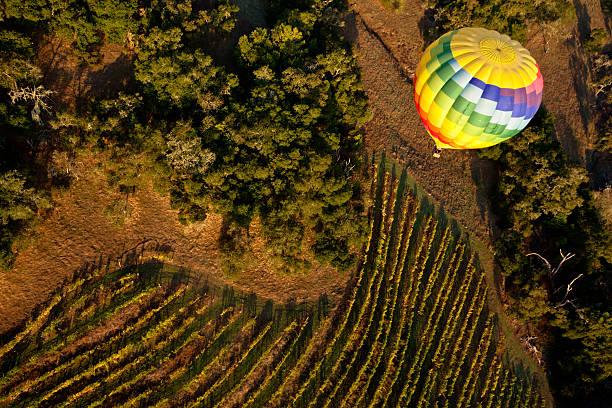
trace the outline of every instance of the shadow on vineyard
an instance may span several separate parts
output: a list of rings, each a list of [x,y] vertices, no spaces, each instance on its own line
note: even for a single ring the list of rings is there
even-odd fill
[[[380,163],[373,161],[363,170],[373,175],[370,188],[374,206],[369,210],[370,234],[362,254],[360,266],[346,289],[345,296],[332,314],[326,296],[322,296],[317,304],[276,304],[213,282],[192,281],[190,273],[167,262],[169,249],[155,243],[143,244],[118,260],[99,262],[78,272],[32,319],[4,338],[0,351],[0,406],[22,407],[73,406],[302,407],[548,407],[530,373],[512,365],[505,356],[494,314],[487,309],[485,280],[474,254],[455,225],[407,186],[407,173],[396,174],[395,166],[389,173],[384,157]]]

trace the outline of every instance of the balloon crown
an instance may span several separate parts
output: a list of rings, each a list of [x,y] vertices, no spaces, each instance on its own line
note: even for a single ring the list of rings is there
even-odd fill
[[[481,53],[491,61],[500,64],[508,64],[514,62],[516,59],[516,52],[512,46],[500,38],[485,38],[480,41],[479,46]]]

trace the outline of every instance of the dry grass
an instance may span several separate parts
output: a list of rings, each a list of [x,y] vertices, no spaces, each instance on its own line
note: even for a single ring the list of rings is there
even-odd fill
[[[595,132],[590,106],[594,101],[591,91],[587,88],[588,68],[587,55],[580,47],[575,22],[568,22],[555,34],[544,27],[540,28],[536,26],[531,30],[526,46],[538,63],[544,79],[543,106],[554,115],[554,121],[557,138],[561,144],[564,151],[571,159],[585,166],[589,159],[588,155],[595,137]]]
[[[85,64],[76,57],[71,47],[63,40],[53,37],[43,37],[38,46],[37,54],[38,60],[37,64],[41,69],[44,75],[44,83],[47,88],[52,89],[55,93],[52,98],[56,108],[63,106],[73,108],[77,107],[79,103],[88,102],[90,96],[111,97],[120,91],[133,85],[134,81],[132,67],[134,55],[133,51],[121,44],[107,44],[101,47],[97,63],[93,66]]]
[[[257,239],[254,245],[255,254],[252,266],[231,282],[223,275],[217,261],[218,242],[222,221],[220,216],[212,214],[204,221],[186,228],[178,222],[176,212],[170,208],[169,199],[156,193],[150,185],[139,190],[128,199],[132,215],[125,219],[123,225],[119,225],[105,215],[108,206],[120,199],[126,199],[116,189],[109,187],[96,159],[84,157],[81,177],[66,190],[54,192],[55,209],[49,217],[40,223],[34,233],[35,239],[31,245],[20,252],[12,270],[0,274],[0,332],[5,331],[24,319],[36,305],[46,300],[58,285],[86,262],[96,261],[100,256],[116,256],[146,239],[155,240],[173,248],[172,264],[187,267],[195,274],[230,283],[241,290],[255,292],[258,296],[283,302],[293,298],[299,301],[317,299],[320,294],[327,293],[332,300],[339,298],[350,274],[340,274],[330,267],[314,263],[312,270],[303,275],[284,275],[276,273],[274,266],[270,264],[262,242]]]

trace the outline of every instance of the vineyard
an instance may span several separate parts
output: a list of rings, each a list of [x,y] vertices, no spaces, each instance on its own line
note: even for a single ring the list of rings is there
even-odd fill
[[[373,205],[369,212],[370,234],[359,263],[342,300],[332,312],[324,294],[317,304],[276,304],[208,282],[194,281],[189,273],[165,263],[162,255],[132,254],[129,260],[96,264],[77,273],[29,321],[3,338],[0,348],[0,406],[21,407],[108,406],[255,407],[464,407],[497,408],[550,406],[539,396],[537,383],[525,371],[513,367],[505,358],[494,315],[487,309],[485,281],[477,260],[456,226],[410,189],[405,172],[387,171],[384,159],[368,167]]]

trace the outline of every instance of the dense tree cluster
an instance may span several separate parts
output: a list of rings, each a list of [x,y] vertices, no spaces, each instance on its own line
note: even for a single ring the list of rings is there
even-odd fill
[[[547,357],[552,373],[552,384],[560,401],[570,404],[587,399],[601,398],[605,383],[612,374],[610,355],[612,344],[609,334],[612,327],[612,316],[609,306],[609,288],[612,269],[612,234],[605,228],[593,203],[586,170],[567,160],[554,136],[553,117],[541,108],[529,128],[513,138],[512,143],[504,143],[482,151],[481,156],[496,161],[500,174],[493,196],[500,229],[495,246],[496,258],[506,279],[506,288],[512,299],[512,311],[550,350]],[[553,269],[563,260],[559,256],[559,249],[565,252],[566,260],[556,273]],[[576,257],[568,258],[568,252],[575,253]],[[527,253],[538,253],[527,258]],[[550,263],[549,267],[540,256]]]
[[[573,4],[566,0],[544,0],[540,1],[526,0],[482,0],[478,1],[462,0],[435,0],[427,3],[434,10],[436,17],[436,24],[433,35],[437,37],[445,32],[467,26],[476,26],[489,28],[508,35],[520,42],[524,42],[527,38],[529,22],[548,23],[564,18],[573,12]]]
[[[227,248],[225,259],[229,269],[239,264],[249,251],[249,226],[257,218],[272,257],[287,271],[308,270],[312,258],[305,253],[311,252],[317,260],[347,270],[353,263],[355,249],[360,247],[365,228],[360,184],[354,175],[360,164],[361,135],[358,130],[368,118],[367,105],[354,56],[342,36],[344,2],[315,0],[273,3],[265,27],[257,27],[238,39],[233,55],[219,51],[236,28],[238,7],[227,0],[205,3],[188,0],[153,1],[143,7],[132,1],[104,13],[104,5],[66,0],[41,7],[39,1],[5,8],[5,17],[29,26],[44,21],[49,34],[72,39],[73,47],[94,56],[98,44],[129,39],[135,50],[134,73],[136,84],[110,100],[96,100],[75,112],[57,112],[48,123],[68,149],[104,149],[112,159],[105,165],[111,182],[126,192],[137,187],[143,173],[150,173],[155,184],[170,195],[173,207],[179,210],[179,219],[186,223],[204,219],[210,210],[224,215],[226,228],[222,248]],[[41,80],[36,66],[25,64],[20,80]],[[11,119],[8,107],[2,110],[5,122],[15,127],[26,112],[21,105],[18,117]],[[3,41],[23,42],[20,36]],[[62,11],[53,14],[53,6]]]
[[[50,33],[68,41],[79,51],[80,56],[91,61],[95,61],[95,50],[105,42],[123,42],[128,35],[134,34],[138,27],[138,0],[130,0],[118,2],[110,0],[6,0],[0,13],[0,20],[17,26],[30,32],[40,30],[39,33]]]
[[[31,187],[38,182],[33,173],[38,166],[37,157],[28,146],[37,143],[47,126],[43,123],[48,117],[48,97],[52,93],[41,85],[42,76],[41,72],[34,62],[34,44],[30,33],[22,27],[28,23],[22,19],[12,18],[11,12],[17,9],[10,1],[0,16],[0,20],[3,24],[0,30],[0,218],[0,268],[5,268],[11,265],[15,255],[13,247],[14,240],[35,218],[40,211],[49,208],[50,204],[44,193]],[[25,155],[29,149],[31,155]]]
[[[211,209],[225,216],[228,234],[224,241],[249,242],[243,238],[254,218],[259,218],[264,236],[274,257],[288,270],[302,270],[309,267],[309,261],[303,257],[306,230],[314,231],[315,237],[311,247],[317,259],[346,269],[353,263],[349,247],[358,247],[364,229],[359,185],[352,177],[362,137],[357,130],[366,118],[366,104],[354,58],[349,47],[342,41],[340,24],[331,24],[324,20],[339,13],[336,4],[309,2],[298,5],[284,4],[282,11],[269,21],[269,27],[259,27],[238,40],[233,73],[217,64],[201,45],[203,36],[218,35],[233,28],[232,14],[238,10],[227,4],[219,4],[216,10],[191,10],[189,2],[177,2],[171,8],[167,2],[152,8],[147,26],[139,44],[135,73],[146,101],[140,108],[147,112],[154,112],[154,120],[163,125],[160,154],[171,167],[171,199],[184,222],[203,219]],[[243,251],[236,251],[237,242],[228,243],[227,258],[237,258]]]

